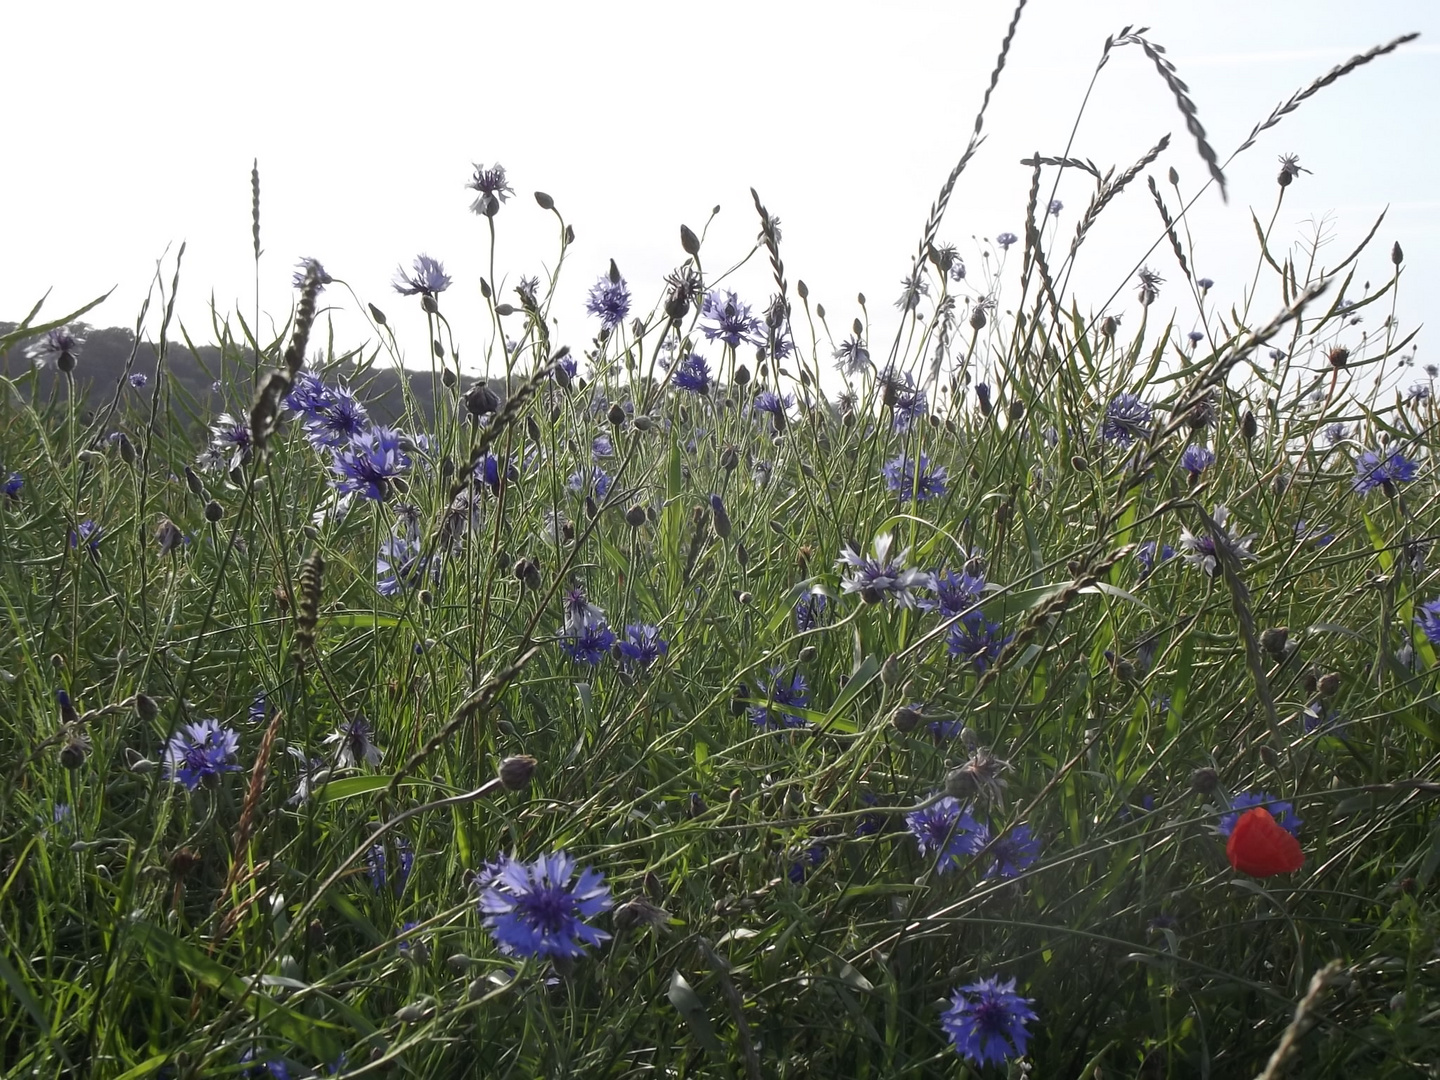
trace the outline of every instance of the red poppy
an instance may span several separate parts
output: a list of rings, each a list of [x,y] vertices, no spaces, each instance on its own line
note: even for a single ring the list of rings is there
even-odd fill
[[[1276,822],[1268,810],[1263,807],[1254,807],[1245,813],[1236,821],[1227,843],[1227,855],[1232,866],[1237,871],[1261,878],[1299,870],[1304,862],[1304,855],[1297,839]]]

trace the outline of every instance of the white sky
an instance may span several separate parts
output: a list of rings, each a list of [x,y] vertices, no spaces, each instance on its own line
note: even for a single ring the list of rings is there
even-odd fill
[[[208,304],[253,313],[249,168],[259,157],[262,187],[261,310],[284,318],[295,259],[311,254],[392,318],[412,366],[429,363],[419,302],[390,291],[394,268],[422,251],[442,259],[456,283],[443,299],[466,361],[479,361],[487,334],[476,283],[487,262],[485,223],[468,212],[471,162],[503,162],[517,194],[498,215],[497,271],[511,282],[554,263],[554,220],[534,204],[531,191],[548,191],[579,235],[562,279],[557,340],[581,350],[597,326],[583,311],[584,293],[614,257],[644,310],[659,296],[661,276],[681,261],[678,224],[700,228],[714,203],[723,207],[705,246],[708,272],[746,253],[759,227],[747,190],[752,184],[782,222],[788,278],[805,280],[838,336],[848,332],[858,290],[893,328],[892,305],[939,186],[963,148],[1011,11],[1008,2],[903,2],[559,3],[386,5],[245,3],[12,3],[2,19],[10,47],[0,69],[0,118],[11,158],[0,171],[0,318],[18,319],[52,285],[44,314],[55,317],[118,284],[111,301],[84,318],[95,325],[132,325],[158,257],[188,241],[177,309],[196,340],[210,340]],[[1239,302],[1257,255],[1249,208],[1267,221],[1275,203],[1278,153],[1294,152],[1309,170],[1290,190],[1276,230],[1283,242],[1306,236],[1308,219],[1333,214],[1332,263],[1359,241],[1387,202],[1391,209],[1356,280],[1383,282],[1392,241],[1407,253],[1397,310],[1406,329],[1423,320],[1440,285],[1440,196],[1436,192],[1440,58],[1440,2],[1296,0],[1178,2],[1031,0],[985,126],[990,137],[958,184],[940,236],[959,245],[974,279],[983,267],[975,237],[1022,231],[1031,153],[1061,154],[1106,34],[1146,23],[1186,80],[1222,161],[1273,106],[1352,54],[1412,29],[1424,37],[1323,89],[1231,165],[1229,206],[1212,189],[1191,214],[1197,273],[1217,281],[1212,298]],[[1162,184],[1172,163],[1189,194],[1206,176],[1177,108],[1140,50],[1114,53],[1082,121],[1072,153],[1124,168],[1168,131],[1172,149],[1150,170]],[[1085,310],[1123,287],[1116,309],[1138,311],[1126,274],[1161,232],[1142,176],[1093,230],[1070,288]],[[1165,244],[1148,261],[1170,281],[1153,313],[1190,328],[1196,315]],[[1067,170],[1060,192],[1062,247],[1090,196],[1088,178]],[[772,290],[762,257],[736,283],[758,309]],[[356,318],[336,316],[337,346],[359,344],[367,330]],[[1265,284],[1256,320],[1276,307],[1276,288]]]

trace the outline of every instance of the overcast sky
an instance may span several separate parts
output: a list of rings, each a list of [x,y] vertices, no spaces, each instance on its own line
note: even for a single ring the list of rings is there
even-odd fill
[[[980,2],[550,3],[433,3],[406,8],[355,3],[142,3],[11,4],[0,87],[8,161],[0,172],[6,256],[0,260],[0,318],[17,319],[49,288],[45,313],[55,317],[116,285],[112,299],[85,319],[96,325],[132,325],[159,258],[168,283],[179,242],[187,242],[177,309],[194,338],[208,341],[211,296],[222,312],[255,310],[250,224],[250,160],[259,158],[262,189],[261,309],[279,321],[290,311],[293,262],[311,254],[392,317],[411,365],[428,363],[419,304],[390,290],[395,267],[423,251],[444,261],[456,283],[443,299],[465,359],[479,361],[487,335],[477,288],[488,258],[486,223],[468,211],[472,162],[503,163],[517,194],[498,215],[497,275],[513,282],[555,264],[555,225],[530,196],[546,190],[578,233],[562,278],[557,340],[583,348],[597,326],[582,310],[585,292],[614,257],[645,310],[681,256],[678,224],[700,228],[714,204],[722,206],[705,245],[707,271],[743,257],[757,233],[751,185],[782,222],[789,280],[804,279],[840,335],[858,312],[854,295],[863,290],[876,317],[891,308],[939,186],[963,148],[1011,11],[1008,4]],[[1323,261],[1337,262],[1390,206],[1357,280],[1385,281],[1395,240],[1407,255],[1397,308],[1406,329],[1423,320],[1440,285],[1440,207],[1435,170],[1440,129],[1440,2],[1293,0],[1181,2],[1030,0],[987,120],[988,139],[959,183],[941,232],[981,275],[981,241],[1022,228],[1030,174],[1018,161],[1033,151],[1061,154],[1106,35],[1136,23],[1169,51],[1223,160],[1277,103],[1356,52],[1416,29],[1423,38],[1323,89],[1231,165],[1229,205],[1212,188],[1189,217],[1197,273],[1215,279],[1213,298],[1239,304],[1256,269],[1251,209],[1265,222],[1275,207],[1277,155],[1294,152],[1309,170],[1289,191],[1275,230],[1281,245],[1305,240],[1326,217]],[[1076,133],[1072,154],[1124,168],[1168,131],[1172,147],[1150,171],[1162,183],[1173,164],[1188,196],[1206,175],[1172,98],[1139,48],[1113,53]],[[1114,310],[1139,311],[1127,274],[1161,233],[1142,177],[1100,221],[1069,284],[1083,311],[1097,309],[1120,287]],[[1191,329],[1197,315],[1166,244],[1148,262],[1170,281],[1154,310]],[[1064,173],[1057,246],[1065,247],[1092,190],[1085,175]],[[771,291],[766,263],[758,257],[736,284],[758,307]],[[337,345],[359,344],[369,331],[356,317],[336,315]],[[1263,276],[1256,317],[1278,305],[1278,289]]]

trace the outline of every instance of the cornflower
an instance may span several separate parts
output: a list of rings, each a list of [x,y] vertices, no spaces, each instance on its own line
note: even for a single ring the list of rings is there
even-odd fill
[[[425,254],[420,254],[413,261],[413,272],[407,273],[402,266],[398,268],[392,285],[400,295],[422,295],[432,298],[449,288],[453,281],[439,261]]]
[[[618,642],[618,647],[625,661],[632,665],[644,668],[650,666],[660,657],[668,654],[668,642],[659,636],[659,628],[648,624],[630,624],[625,627],[625,640]]]
[[[736,349],[744,340],[755,346],[766,344],[765,328],[759,319],[751,315],[751,307],[739,301],[736,293],[712,291],[706,295],[701,308],[701,328],[708,341],[720,340]]]
[[[612,936],[584,922],[612,908],[612,900],[602,874],[586,866],[574,882],[575,860],[563,851],[541,856],[531,865],[507,858],[494,872],[478,900],[484,923],[502,953],[514,956],[538,956],[573,959],[584,955],[584,946],[600,944]]]
[[[982,828],[967,809],[951,796],[944,796],[928,806],[922,806],[906,815],[907,827],[915,838],[922,856],[933,856],[936,861],[936,873],[943,874],[958,867],[963,856],[972,855],[978,850]]]
[[[805,726],[806,721],[802,716],[787,710],[807,707],[809,702],[808,689],[804,675],[798,671],[793,671],[787,679],[781,666],[770,668],[769,679],[758,679],[753,697],[764,700],[763,704],[752,705],[747,711],[751,722],[761,728],[795,727]]]
[[[393,481],[410,468],[410,459],[401,448],[402,436],[397,430],[373,426],[369,431],[357,436],[348,445],[333,449],[331,469],[336,478],[336,490],[342,494],[353,493],[378,501],[386,500],[393,488]]]
[[[920,453],[917,458],[904,455],[898,456],[884,464],[882,471],[889,489],[899,495],[901,501],[926,501],[943,496],[947,490],[947,471],[939,466],[932,467],[927,455]]]
[[[631,299],[627,284],[623,278],[612,280],[610,276],[602,276],[590,289],[585,307],[589,313],[601,319],[603,328],[611,330],[622,322],[629,312]]]
[[[170,779],[193,791],[203,783],[210,787],[218,784],[220,775],[225,772],[240,770],[236,759],[238,748],[238,734],[220,724],[215,718],[206,718],[197,723],[185,724],[170,737],[165,750],[165,766]]]
[[[941,1024],[958,1054],[976,1065],[998,1064],[1025,1055],[1029,1037],[1025,1024],[1037,1019],[1032,1000],[1014,994],[1015,979],[1002,982],[997,974],[954,991],[950,1007],[942,1013]]]
[[[925,587],[928,579],[924,572],[905,565],[910,549],[904,549],[892,560],[889,554],[894,542],[894,533],[883,533],[874,538],[871,556],[862,555],[850,541],[846,543],[836,564],[837,568],[847,568],[842,580],[842,591],[847,594],[858,593],[866,603],[877,604],[888,597],[903,608],[914,608],[919,606],[913,589]]]
[[[1104,439],[1115,442],[1123,447],[1129,446],[1135,439],[1147,435],[1153,411],[1136,394],[1120,393],[1111,399],[1106,408],[1100,433]]]
[[[1216,530],[1210,534],[1197,536],[1182,526],[1180,541],[1181,547],[1186,553],[1183,558],[1187,564],[1201,568],[1209,576],[1215,576],[1219,566],[1219,552],[1227,549],[1236,559],[1251,560],[1256,558],[1249,546],[1255,538],[1255,534],[1238,537],[1232,535],[1226,528],[1229,511],[1225,505],[1216,505],[1211,514]]]
[[[344,768],[357,767],[361,761],[373,767],[380,765],[385,752],[373,742],[374,728],[362,717],[357,715],[344,723],[333,733],[322,741],[327,745],[336,744],[335,758],[337,765]]]
[[[1408,459],[1397,449],[1382,450],[1363,451],[1355,461],[1357,475],[1352,486],[1355,493],[1364,495],[1378,487],[1386,490],[1387,494],[1393,494],[1395,485],[1412,481],[1417,474],[1418,466],[1414,461]]]
[[[472,180],[465,186],[480,193],[471,206],[471,210],[478,215],[492,217],[497,213],[501,203],[508,200],[509,195],[514,194],[513,189],[508,185],[505,168],[498,161],[493,167],[487,168],[482,164],[475,164]]]
[[[1278,799],[1267,792],[1242,792],[1231,799],[1229,812],[1221,816],[1218,828],[1220,835],[1228,837],[1242,814],[1253,807],[1262,806],[1271,814],[1275,821],[1294,836],[1298,837],[1303,820],[1297,817],[1292,804]]]

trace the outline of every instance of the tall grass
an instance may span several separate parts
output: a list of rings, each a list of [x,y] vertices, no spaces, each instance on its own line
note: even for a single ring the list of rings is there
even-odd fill
[[[842,333],[807,289],[760,194],[753,201],[776,292],[767,303],[731,296],[699,229],[681,228],[683,262],[665,283],[630,287],[612,264],[590,295],[604,327],[589,344],[557,342],[550,314],[557,276],[501,294],[494,268],[485,283],[492,385],[462,375],[439,270],[417,264],[408,299],[425,310],[437,416],[411,409],[395,432],[372,430],[332,374],[356,355],[310,341],[316,308],[347,292],[318,262],[301,264],[295,315],[275,341],[217,323],[228,411],[203,444],[167,374],[176,281],[157,280],[159,371],[144,389],[122,382],[87,425],[69,369],[86,359],[34,311],[0,348],[30,347],[62,372],[50,398],[30,375],[5,384],[0,464],[15,473],[0,511],[6,625],[0,717],[0,1018],[6,1074],[44,1076],[250,1075],[906,1077],[1004,1071],[957,1055],[940,1020],[955,990],[998,975],[1033,1005],[1026,1056],[1004,1044],[1012,1076],[1434,1075],[1437,1062],[1437,692],[1435,401],[1393,313],[1405,262],[1397,244],[1388,281],[1355,291],[1356,251],[1331,269],[1274,233],[1299,162],[1286,159],[1243,306],[1222,304],[1194,273],[1187,210],[1225,171],[1178,72],[1144,30],[1126,28],[1103,49],[1142,48],[1175,98],[1209,177],[1198,191],[1150,175],[1169,138],[1126,168],[1103,168],[1065,149],[1034,158],[1025,235],[995,242],[995,261],[1020,260],[1017,293],[980,291],[942,235],[947,202],[982,140],[984,110],[925,222],[892,343],[871,343],[868,308]],[[562,850],[605,877],[582,956],[526,956],[495,916],[524,889],[494,873]],[[1110,297],[1073,297],[1069,274],[1093,224],[1144,175],[1157,212],[1156,240]],[[1223,832],[1249,797],[1286,801],[1306,860],[1299,871],[1258,878],[1232,869]],[[476,169],[477,211],[489,244],[520,206],[493,170]],[[1067,238],[1048,208],[1061,170],[1087,172],[1095,189]],[[1409,38],[1358,55],[1273,110],[1235,154],[1322,88]],[[384,355],[403,352],[380,306],[349,293]],[[916,837],[918,820],[963,805],[975,831]],[[1115,318],[1120,290],[1141,289],[1140,325]],[[534,196],[556,218],[559,268],[573,235],[552,198]],[[258,281],[261,220],[258,167],[252,177]],[[990,87],[1000,78],[1023,3],[1012,20]],[[1196,309],[1193,334],[1160,312]],[[187,732],[213,740],[186,760]]]

